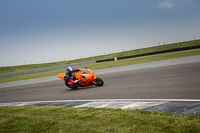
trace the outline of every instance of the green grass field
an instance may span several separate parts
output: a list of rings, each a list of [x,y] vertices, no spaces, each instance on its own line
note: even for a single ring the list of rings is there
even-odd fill
[[[200,40],[194,40],[192,41],[182,42],[178,43],[162,45],[148,48],[141,49],[128,51],[117,53],[105,55],[92,57],[88,58],[78,59],[79,60],[66,61],[50,63],[40,64],[26,65],[18,66],[4,67],[0,67],[0,74],[7,73],[22,71],[34,69],[49,67],[63,65],[69,64],[82,62],[96,60],[108,59],[110,58],[121,57],[130,55],[143,54],[141,53],[153,52],[161,50],[165,50],[170,49],[184,47],[189,46],[193,46],[198,45],[200,44]],[[67,55],[66,56],[67,58]]]
[[[200,132],[200,116],[188,115],[182,115],[172,114],[164,112],[153,112],[138,110],[132,110],[110,109],[81,108],[59,107],[52,106],[46,107],[36,107],[28,106],[26,107],[0,107],[0,129],[2,133],[15,132],[28,132],[33,133],[37,132],[39,133],[43,132],[62,133],[66,132],[77,133],[87,132],[88,133],[100,133],[111,132],[115,133],[142,132],[177,132],[192,133],[196,133]]]

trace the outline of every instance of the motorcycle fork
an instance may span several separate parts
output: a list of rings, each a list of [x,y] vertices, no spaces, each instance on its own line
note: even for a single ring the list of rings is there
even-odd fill
[[[94,76],[91,82],[94,84],[95,84],[95,80],[97,77],[98,76]]]

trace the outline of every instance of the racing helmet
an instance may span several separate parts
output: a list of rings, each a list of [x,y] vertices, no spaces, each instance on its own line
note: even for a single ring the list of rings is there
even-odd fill
[[[70,65],[69,68],[68,66],[66,70],[69,74],[70,73],[74,70],[73,69]]]

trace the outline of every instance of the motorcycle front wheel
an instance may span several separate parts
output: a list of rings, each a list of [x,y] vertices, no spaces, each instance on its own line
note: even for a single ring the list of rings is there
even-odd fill
[[[95,81],[95,85],[98,86],[103,86],[104,82],[101,78],[97,77],[94,81]]]

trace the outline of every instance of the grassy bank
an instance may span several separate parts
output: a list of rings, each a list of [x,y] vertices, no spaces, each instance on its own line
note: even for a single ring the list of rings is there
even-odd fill
[[[192,50],[177,52],[169,53],[156,55],[140,57],[137,58],[127,59],[117,61],[105,62],[93,64],[82,66],[77,66],[80,67],[88,67],[94,70],[97,69],[109,68],[114,67],[127,65],[136,64],[147,62],[157,61],[162,60],[170,59],[184,57],[196,55],[200,55],[200,49],[194,49],[196,50]],[[48,71],[37,73],[30,74],[17,76],[5,78],[1,78],[0,81],[0,83],[2,83],[14,81],[29,79],[37,78],[42,77],[53,76],[59,74],[57,73],[61,73],[65,72],[65,69],[57,69],[59,70]]]
[[[74,132],[72,133],[83,132],[92,133],[97,132],[101,133],[108,132],[200,132],[200,116],[186,115],[181,115],[173,114],[162,112],[151,112],[139,110],[132,110],[110,109],[106,109],[84,108],[79,108],[59,107],[52,106],[48,107],[0,107],[0,126],[1,132],[51,132],[55,133],[59,132]]]
[[[147,48],[135,50],[128,51],[111,54],[106,55],[98,56],[87,58],[80,59],[69,61],[56,62],[52,63],[38,64],[26,65],[18,66],[4,67],[0,67],[0,74],[14,72],[29,70],[34,69],[49,67],[63,65],[75,63],[88,61],[97,60],[107,59],[111,58],[120,57],[131,55],[142,54],[142,53],[153,52],[161,50],[165,50],[170,49],[183,47],[190,46],[198,45],[200,44],[200,40],[193,40],[195,41],[190,41],[177,43],[171,44],[163,45]],[[64,56],[63,58],[65,58]],[[67,58],[67,55],[66,56]]]

